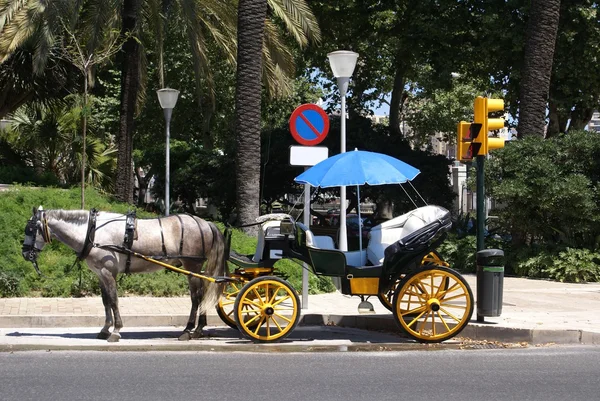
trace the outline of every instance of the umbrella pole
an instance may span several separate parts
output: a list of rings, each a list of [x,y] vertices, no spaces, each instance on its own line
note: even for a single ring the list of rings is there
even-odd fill
[[[359,234],[358,232],[359,240],[359,247],[361,262],[361,266],[363,265],[362,250],[362,223],[360,207],[360,196],[359,187],[357,184],[357,188],[358,212],[358,216]]]

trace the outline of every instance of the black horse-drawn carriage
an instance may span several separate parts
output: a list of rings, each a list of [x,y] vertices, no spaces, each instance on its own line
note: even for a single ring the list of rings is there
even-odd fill
[[[225,322],[255,341],[268,342],[284,338],[293,330],[300,318],[300,304],[297,292],[288,282],[274,274],[274,264],[283,257],[305,262],[313,274],[339,278],[341,294],[363,297],[377,296],[386,307],[391,310],[398,325],[411,337],[420,342],[440,342],[454,337],[469,323],[473,310],[473,296],[470,287],[461,275],[440,259],[435,249],[442,241],[451,225],[450,214],[446,209],[436,206],[424,206],[372,228],[367,249],[347,252],[336,250],[330,237],[314,235],[309,228],[284,213],[260,216],[261,225],[256,252],[252,255],[230,254],[229,260],[236,268],[230,275],[241,283],[230,283],[218,306],[218,313]]]

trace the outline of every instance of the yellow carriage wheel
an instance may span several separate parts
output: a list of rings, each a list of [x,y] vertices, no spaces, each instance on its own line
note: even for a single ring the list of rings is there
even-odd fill
[[[445,266],[431,266],[424,269],[409,273],[402,280],[399,285],[393,301],[394,308],[393,313],[397,324],[411,337],[420,342],[431,343],[441,342],[449,339],[460,333],[468,323],[472,316],[474,304],[472,292],[468,284],[460,274]]]
[[[266,276],[253,279],[242,288],[237,296],[234,306],[234,315],[238,328],[243,335],[253,340],[261,342],[269,342],[279,340],[288,336],[298,323],[300,316],[299,306],[300,302],[297,292],[283,279],[273,276]]]
[[[395,292],[400,282],[404,277],[405,275],[403,274],[399,276],[388,290],[387,292],[383,292],[378,293],[378,298],[384,307],[390,311],[393,311],[393,307],[392,303]],[[421,266],[428,264],[433,264],[441,266],[449,267],[449,264],[443,260],[437,251],[433,251],[426,255],[425,255],[421,262]]]
[[[234,316],[234,306],[236,298],[240,291],[242,287],[247,281],[240,277],[236,277],[241,278],[244,282],[240,283],[229,282],[224,289],[222,296],[217,304],[216,309],[218,315],[224,323],[228,325],[228,326],[237,330],[237,325]]]

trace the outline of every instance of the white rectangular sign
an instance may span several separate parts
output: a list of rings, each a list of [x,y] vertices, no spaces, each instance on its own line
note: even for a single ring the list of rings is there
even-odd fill
[[[328,147],[312,146],[290,146],[290,165],[297,166],[313,166],[324,160],[328,158]]]

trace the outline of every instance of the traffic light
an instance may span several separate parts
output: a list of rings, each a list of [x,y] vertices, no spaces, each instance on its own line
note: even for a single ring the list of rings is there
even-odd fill
[[[476,97],[474,104],[474,122],[481,125],[481,129],[478,135],[473,137],[473,143],[479,143],[480,145],[477,155],[487,155],[490,150],[496,149],[504,147],[504,139],[500,138],[488,138],[488,132],[491,131],[500,129],[504,127],[504,118],[488,118],[489,112],[499,111],[504,109],[504,101],[501,99],[492,99],[481,97]]]
[[[481,124],[469,123],[464,121],[458,122],[457,131],[457,152],[456,159],[462,161],[471,161],[477,154],[482,144],[473,142],[473,138],[477,136],[481,128]]]

